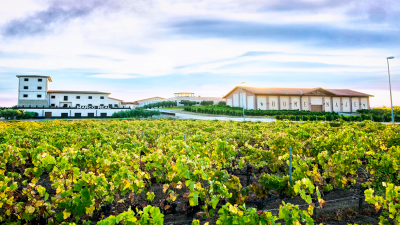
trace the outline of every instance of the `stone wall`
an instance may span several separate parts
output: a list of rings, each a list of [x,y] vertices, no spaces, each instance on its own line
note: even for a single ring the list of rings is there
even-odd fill
[[[47,100],[21,100],[21,98],[18,102],[18,106],[26,106],[37,107],[35,106],[40,107],[49,107]]]

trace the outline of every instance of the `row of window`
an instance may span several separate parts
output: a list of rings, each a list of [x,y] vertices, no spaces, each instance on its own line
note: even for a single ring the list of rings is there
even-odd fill
[[[68,100],[68,96],[64,96],[64,101],[67,101]],[[52,97],[51,95],[51,99],[55,99],[57,97],[53,95]],[[88,99],[93,99],[93,96],[88,96]],[[76,96],[76,99],[80,99],[80,96]],[[104,99],[104,96],[100,96],[100,99]]]
[[[64,96],[64,101],[67,101],[68,100],[68,96]],[[26,98],[28,97],[28,94],[23,94],[23,97]],[[39,94],[38,93],[37,98],[41,98],[43,96]],[[76,96],[76,99],[80,99],[80,96]],[[88,96],[88,99],[92,99],[92,96]],[[52,99],[55,99],[55,96],[51,96]],[[104,99],[104,96],[101,96],[100,99]]]
[[[37,89],[38,90],[42,90],[42,86],[38,86]],[[28,86],[24,86],[23,89],[27,90],[29,87]]]
[[[38,82],[42,82],[44,80],[42,78],[38,78]],[[29,81],[29,78],[24,78],[24,81]]]
[[[68,108],[68,104],[63,104],[63,108]],[[94,106],[92,104],[88,104],[89,108],[90,107]],[[113,104],[109,104],[110,109],[112,106],[113,108]],[[51,104],[51,107],[55,107],[55,104]],[[118,107],[118,104],[114,104],[114,107]],[[81,104],[76,104],[76,107],[79,107],[80,105]],[[104,104],[100,104],[100,106],[104,106]]]
[[[38,93],[37,98],[42,98],[42,96],[43,95],[39,94]],[[23,97],[26,98],[28,97],[28,94],[23,94]]]

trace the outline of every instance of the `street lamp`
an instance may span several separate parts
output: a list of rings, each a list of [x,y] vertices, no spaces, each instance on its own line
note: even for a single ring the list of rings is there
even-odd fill
[[[391,85],[390,77],[389,66],[389,62],[388,60],[390,59],[394,59],[394,57],[392,56],[388,57],[387,58],[388,72],[389,80],[390,95],[391,105],[391,109],[392,123],[394,123],[394,119],[393,108],[392,98]]]
[[[243,118],[245,122],[245,119],[244,106],[243,93],[242,95],[243,90],[242,92],[242,87],[245,82],[241,82],[241,90],[242,100],[243,114]]]

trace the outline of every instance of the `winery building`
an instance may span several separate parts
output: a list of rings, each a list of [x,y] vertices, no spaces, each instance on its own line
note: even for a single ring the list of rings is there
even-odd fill
[[[245,109],[264,110],[296,110],[339,112],[355,112],[359,109],[370,109],[370,103],[369,98],[374,96],[348,89],[325,89],[320,87],[314,88],[285,88],[263,87],[244,87],[237,86],[223,97],[226,99],[227,105],[235,107],[245,107]]]
[[[155,97],[138,100],[136,101],[138,102],[140,107],[142,107],[145,105],[158,102],[167,101],[175,101],[177,104],[177,106],[184,106],[183,101],[195,101],[196,103],[195,105],[199,106],[200,105],[202,101],[213,101],[215,105],[216,103],[217,105],[220,101],[224,101],[226,100],[221,97],[209,97],[195,96],[195,93],[189,92],[176,92],[178,93],[174,93],[174,97],[167,98]]]
[[[136,107],[139,103],[135,102],[124,102],[121,100],[109,97],[110,93],[95,91],[81,91],[59,90],[49,90],[49,85],[52,80],[50,76],[30,75],[16,75],[19,79],[18,94],[18,103],[17,107],[24,110],[38,113],[39,117],[52,118],[93,118],[98,117],[103,118],[110,117],[115,112],[123,110],[129,110]]]
[[[184,101],[195,101],[196,103],[195,105],[199,106],[200,105],[202,101],[213,101],[215,106],[217,104],[221,101],[226,101],[221,97],[209,97],[195,96],[195,93],[189,92],[177,92],[179,93],[174,93],[174,97],[169,98],[166,100],[170,101],[174,101],[177,102],[177,106],[183,106],[185,105],[181,102]]]
[[[135,101],[137,102],[139,107],[143,107],[144,105],[160,102],[165,101],[165,98],[159,97],[150,97],[152,98],[148,98]]]

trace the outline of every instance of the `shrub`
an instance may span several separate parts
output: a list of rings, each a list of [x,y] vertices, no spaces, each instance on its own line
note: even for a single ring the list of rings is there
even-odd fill
[[[201,105],[209,106],[214,104],[214,101],[201,101],[200,104]]]
[[[177,106],[177,103],[174,101],[160,101],[162,102],[151,103],[143,106],[143,109],[162,108],[165,107],[170,107]]]
[[[217,105],[220,106],[226,106],[226,102],[224,101],[220,101],[220,103],[219,101]]]
[[[9,119],[16,119],[14,118],[21,119],[28,119],[33,118],[38,116],[38,113],[34,112],[25,112],[24,110],[12,109],[5,109],[0,111],[0,117],[2,117],[8,120]]]
[[[197,104],[197,102],[196,101],[182,100],[181,103],[182,104],[185,106],[192,106]]]
[[[141,118],[139,117],[146,118],[151,117],[155,115],[160,115],[161,113],[157,110],[150,110],[136,109],[132,109],[134,110],[129,110],[116,112],[112,114],[112,117],[115,118]]]

